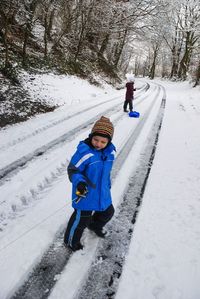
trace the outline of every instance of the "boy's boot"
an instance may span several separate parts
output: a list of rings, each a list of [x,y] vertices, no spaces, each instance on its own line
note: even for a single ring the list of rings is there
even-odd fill
[[[71,250],[75,252],[75,251],[82,250],[84,248],[82,244],[80,242],[72,246],[68,244],[67,245],[64,241],[64,244],[66,248],[70,248]]]
[[[97,236],[101,238],[105,238],[105,237],[107,233],[103,231],[102,227],[101,229],[99,228],[95,228],[92,224],[92,223],[88,225],[88,229],[94,232]]]

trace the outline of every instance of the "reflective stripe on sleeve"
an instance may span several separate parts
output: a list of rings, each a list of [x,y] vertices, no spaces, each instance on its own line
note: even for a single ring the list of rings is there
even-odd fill
[[[92,156],[94,155],[92,153],[88,153],[90,154],[87,154],[80,159],[75,165],[75,167],[77,167],[78,168],[81,164]]]

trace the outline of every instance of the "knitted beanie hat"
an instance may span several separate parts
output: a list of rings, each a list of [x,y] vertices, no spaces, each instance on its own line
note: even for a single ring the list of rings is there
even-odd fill
[[[92,136],[97,135],[98,135],[109,138],[111,140],[113,136],[114,130],[113,124],[112,123],[109,118],[102,116],[94,125],[92,129],[91,134]]]

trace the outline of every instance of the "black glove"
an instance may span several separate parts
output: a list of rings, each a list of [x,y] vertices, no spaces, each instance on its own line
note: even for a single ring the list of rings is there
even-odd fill
[[[82,196],[80,195],[84,195],[88,192],[87,188],[87,184],[84,182],[79,182],[77,186],[76,193],[76,194]],[[80,194],[77,194],[78,193]]]

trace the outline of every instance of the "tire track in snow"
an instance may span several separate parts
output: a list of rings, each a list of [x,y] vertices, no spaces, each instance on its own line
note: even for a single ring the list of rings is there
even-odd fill
[[[60,119],[56,121],[53,121],[52,123],[45,126],[39,128],[34,131],[30,134],[28,134],[24,136],[6,144],[0,147],[0,150],[6,150],[10,147],[15,146],[15,145],[28,139],[43,132],[64,122],[67,121],[76,116],[83,114],[89,110],[93,110],[92,109],[100,106],[105,104],[106,103],[114,101],[119,97],[116,97],[111,99],[97,104],[91,107],[88,107],[83,110],[79,111]]]
[[[1,185],[2,183],[2,179],[6,179],[8,175],[10,175],[13,171],[15,174],[18,170],[18,168],[20,168],[24,166],[30,161],[35,158],[42,155],[54,147],[59,145],[67,140],[77,132],[79,131],[79,132],[85,129],[91,125],[96,119],[96,117],[98,117],[103,113],[101,113],[93,117],[83,124],[78,126],[64,134],[53,140],[45,145],[38,148],[32,152],[26,155],[11,163],[5,167],[1,169],[0,168],[0,173]],[[113,109],[115,109],[120,105],[118,104],[108,110],[106,110],[106,112],[113,111]]]
[[[160,132],[164,113],[166,99],[163,97],[160,108],[158,117],[153,126],[153,129],[151,135],[148,139],[148,144],[143,153],[143,157],[139,166],[130,178],[126,193],[124,195],[122,203],[118,207],[115,217],[107,226],[110,233],[108,237],[101,241],[94,260],[90,268],[87,279],[81,288],[80,292],[76,295],[76,299],[92,299],[96,298],[101,299],[113,299],[116,294],[121,274],[122,274],[124,261],[129,247],[140,205],[141,205],[143,196],[153,161]]]

